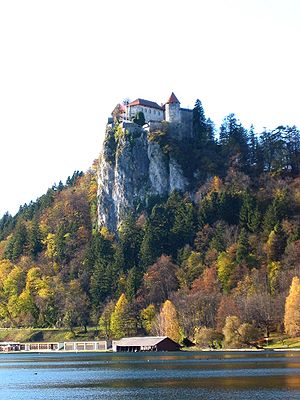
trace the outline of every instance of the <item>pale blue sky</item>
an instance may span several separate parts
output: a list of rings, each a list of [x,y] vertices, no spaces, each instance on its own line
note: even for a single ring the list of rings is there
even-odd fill
[[[300,0],[153,0],[149,1],[37,0],[0,0],[0,123],[1,145],[0,165],[1,177],[0,216],[7,210],[14,214],[20,205],[41,196],[55,181],[64,180],[76,170],[87,170],[99,153],[107,117],[116,103],[127,97],[133,100],[139,97],[162,103],[174,91],[184,107],[193,107],[195,100],[200,97],[206,113],[218,126],[228,113],[234,112],[247,128],[252,122],[259,132],[264,126],[271,129],[281,124],[300,125],[299,99],[300,87],[299,81],[300,61],[299,49],[300,33]]]

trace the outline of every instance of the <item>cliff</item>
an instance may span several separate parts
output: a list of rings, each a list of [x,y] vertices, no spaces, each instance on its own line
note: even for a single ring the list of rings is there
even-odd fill
[[[122,220],[129,211],[138,209],[146,205],[150,198],[154,196],[166,196],[175,190],[184,191],[188,183],[179,164],[169,152],[165,151],[159,142],[153,139],[156,135],[167,134],[156,128],[154,132],[149,129],[145,129],[133,123],[125,122],[117,126],[107,125],[103,147],[99,159],[98,182],[98,220],[99,226],[106,226],[110,230],[115,232]],[[178,125],[173,127],[168,126],[168,135],[176,135],[177,130],[184,133],[185,129],[179,129]],[[190,130],[185,135],[191,135]]]

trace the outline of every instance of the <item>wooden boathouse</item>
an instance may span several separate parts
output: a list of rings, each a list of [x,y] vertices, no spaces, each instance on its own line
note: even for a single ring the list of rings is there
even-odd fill
[[[153,352],[160,351],[176,351],[180,350],[180,345],[168,337],[166,336],[159,336],[151,337],[133,337],[123,338],[117,341],[113,341],[112,347],[114,352],[140,352],[155,351]]]

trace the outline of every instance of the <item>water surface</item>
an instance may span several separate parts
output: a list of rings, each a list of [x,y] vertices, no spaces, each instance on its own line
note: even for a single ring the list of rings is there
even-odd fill
[[[126,400],[177,400],[194,399],[213,400],[217,399],[268,400],[284,399],[289,400],[300,400],[300,352],[277,352],[193,352],[159,353],[98,353],[0,354],[0,398],[7,400],[26,400],[107,399]]]

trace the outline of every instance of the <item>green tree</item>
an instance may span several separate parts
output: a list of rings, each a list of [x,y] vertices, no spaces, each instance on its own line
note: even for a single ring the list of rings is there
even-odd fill
[[[222,149],[222,153],[224,157],[227,167],[231,164],[238,164],[240,169],[247,172],[249,169],[249,154],[248,137],[246,129],[242,125],[237,119],[234,114],[230,114],[224,118],[224,119],[220,129],[220,144]]]
[[[145,123],[145,118],[144,113],[140,111],[141,112],[137,112],[136,116],[134,117],[133,122],[141,126],[143,126]]]
[[[201,145],[205,145],[207,141],[207,128],[206,119],[203,107],[201,101],[197,98],[193,111],[193,133]]]
[[[274,228],[270,233],[266,245],[266,250],[268,257],[269,262],[273,261],[280,261],[284,252],[286,246],[287,240],[286,235],[282,228],[281,224],[277,224]]]
[[[105,306],[102,312],[101,316],[99,320],[99,336],[109,339],[111,338],[111,318],[113,311],[114,313],[115,305],[114,303],[111,299]]]
[[[254,197],[247,191],[243,196],[242,200],[242,204],[239,216],[241,226],[246,229],[253,233],[257,233],[260,223],[260,219],[261,217],[257,206],[256,206]]]
[[[26,226],[23,222],[19,222],[17,226],[15,231],[13,245],[12,254],[12,258],[13,260],[17,260],[25,251],[28,243],[28,234]]]
[[[246,229],[244,228],[243,227],[240,233],[237,245],[236,256],[236,260],[238,264],[244,263],[247,264],[250,262],[251,265],[251,250],[252,250],[250,245],[249,240]]]
[[[160,204],[156,204],[153,208],[149,219],[146,224],[145,229],[145,234],[141,246],[141,258],[143,266],[146,267],[154,263],[157,258],[163,254],[170,254],[170,250],[172,246],[170,237],[171,223],[169,212],[165,205]]]
[[[31,230],[30,228],[28,242],[29,252],[32,258],[35,259],[38,253],[42,252],[42,235],[39,226],[38,222],[35,218],[32,223]]]
[[[135,220],[132,214],[129,214],[126,219],[122,222],[118,232],[119,234],[119,249],[120,253],[119,258],[119,269],[124,272],[128,270],[133,267],[138,268],[140,263],[140,249],[143,236],[142,229],[138,225]]]

